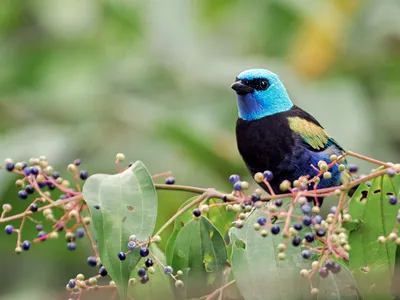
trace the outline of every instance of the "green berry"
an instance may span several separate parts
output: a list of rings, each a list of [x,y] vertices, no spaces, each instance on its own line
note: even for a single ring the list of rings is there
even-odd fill
[[[278,244],[277,248],[279,252],[284,252],[286,249],[286,245],[282,243],[280,244]]]
[[[85,278],[83,274],[78,274],[76,277],[77,280],[83,281]]]
[[[262,226],[258,223],[255,223],[254,226],[254,230],[258,231],[261,227]]]
[[[175,287],[178,288],[183,288],[184,286],[184,285],[183,281],[180,280],[176,280],[175,283]]]
[[[268,235],[268,231],[265,229],[263,229],[260,233],[262,237],[267,237]]]
[[[131,286],[135,285],[137,281],[136,278],[130,278],[128,284]]]
[[[184,273],[180,270],[177,271],[177,276],[182,276],[183,274]]]
[[[119,161],[124,161],[125,159],[125,155],[122,153],[118,153],[116,156],[116,160]]]
[[[282,252],[278,254],[278,259],[280,260],[284,260],[286,258],[286,254],[283,252]]]
[[[330,159],[332,162],[337,160],[338,156],[337,158],[337,155],[334,155],[334,154],[330,156]]]
[[[284,180],[280,185],[280,190],[284,192],[285,191],[287,191],[290,187],[290,181],[286,180]]]
[[[263,173],[259,172],[258,172],[254,175],[254,179],[257,183],[261,183],[263,181],[264,177]]]
[[[241,183],[241,187],[243,190],[247,190],[249,187],[249,183],[246,181],[242,181]]]
[[[383,236],[379,236],[378,238],[378,242],[382,244],[384,244],[386,242],[386,238]]]
[[[318,295],[319,291],[317,288],[312,288],[311,290],[311,294],[314,295]]]
[[[333,175],[329,172],[327,171],[323,173],[323,178],[326,179],[330,179],[332,176]]]
[[[157,235],[153,237],[153,242],[158,243],[162,242],[161,241],[161,237],[158,235]]]
[[[339,167],[339,171],[344,171],[346,168],[347,167],[343,164],[340,164]]]
[[[12,210],[12,206],[9,204],[3,204],[2,208],[4,212],[5,211],[6,212],[10,212]]]

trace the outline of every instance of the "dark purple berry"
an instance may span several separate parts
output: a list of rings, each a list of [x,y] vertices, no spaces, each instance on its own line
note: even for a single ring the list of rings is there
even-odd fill
[[[332,259],[328,259],[325,264],[325,266],[327,269],[328,270],[332,270],[332,267],[333,269],[335,263],[334,262]]]
[[[240,176],[236,174],[234,174],[230,176],[229,179],[230,183],[233,184],[234,184],[240,180]]]
[[[227,195],[224,194],[222,198],[223,202],[227,202],[228,200]]]
[[[20,190],[18,193],[19,198],[23,199],[27,199],[28,197],[28,193],[24,190]]]
[[[322,220],[322,217],[319,215],[315,215],[312,219],[312,223],[315,224],[321,224]]]
[[[273,173],[271,171],[267,170],[268,171],[264,171],[263,176],[264,174],[264,179],[267,181],[271,181],[273,178]]]
[[[96,210],[100,210],[100,206],[99,205],[95,205],[93,206]]]
[[[148,282],[149,281],[149,277],[146,275],[144,275],[140,280],[141,284],[144,284]]]
[[[28,251],[30,249],[31,243],[30,241],[26,240],[22,243],[22,248],[23,250]]]
[[[22,163],[21,161],[22,165],[22,169],[25,169],[27,167],[27,163],[23,161]]]
[[[397,200],[396,196],[392,195],[389,197],[389,203],[392,205],[396,205],[397,204]]]
[[[122,261],[124,261],[126,258],[126,254],[123,252],[119,252],[118,254],[118,258]]]
[[[5,232],[7,235],[11,235],[12,234],[14,229],[12,225],[7,225],[5,228]]]
[[[104,266],[101,266],[98,273],[103,277],[107,276],[108,273]]]
[[[137,272],[138,276],[141,277],[145,276],[146,274],[146,270],[143,268],[139,268]]]
[[[34,166],[30,168],[30,174],[34,175],[38,175],[39,173],[39,171],[37,167]]]
[[[349,172],[352,173],[356,173],[358,170],[358,166],[354,164],[350,164],[348,167]]]
[[[76,281],[73,279],[71,279],[68,284],[68,287],[72,289],[75,288],[76,284]]]
[[[139,254],[140,252],[140,256],[145,257],[147,257],[149,254],[149,249],[147,248],[141,248]]]
[[[199,209],[195,209],[193,210],[193,214],[195,217],[199,217],[201,215],[201,211]]]
[[[321,278],[326,278],[329,274],[329,273],[328,269],[324,267],[325,268],[321,268],[319,271],[319,274]]]
[[[54,190],[56,187],[53,183],[49,182],[48,181],[47,185],[49,189],[50,190]]]
[[[37,224],[39,225],[36,225],[36,230],[38,231],[42,231],[43,230],[43,226],[41,224]]]
[[[233,190],[240,191],[242,190],[242,186],[240,181],[236,181],[238,182],[235,182],[233,188],[235,189]]]
[[[172,274],[173,272],[173,268],[170,266],[166,266],[164,269],[164,273],[167,274]]]
[[[175,183],[175,178],[171,176],[167,177],[165,180],[165,184],[172,185]]]
[[[39,188],[42,189],[47,186],[47,183],[45,182],[41,182],[39,183],[38,184]]]
[[[97,265],[97,261],[95,257],[91,256],[87,258],[87,262],[89,266],[95,267]]]
[[[301,241],[301,238],[297,236],[296,236],[294,237],[293,237],[292,241],[292,245],[296,247],[300,245]]]
[[[251,199],[253,202],[260,201],[260,195],[259,195],[255,193],[253,195],[252,193]]]
[[[154,263],[152,259],[151,258],[147,258],[145,261],[145,266],[148,267],[154,266],[153,265]]]
[[[306,241],[310,243],[314,241],[314,237],[313,233],[309,232],[308,232],[306,233],[305,233],[304,237]]]
[[[60,173],[58,171],[54,171],[51,176],[52,178],[56,179],[60,177]]]
[[[128,167],[131,167],[134,163],[135,162],[130,162],[128,165]]]
[[[37,212],[38,210],[38,205],[35,203],[34,203],[30,205],[29,208],[32,212]]]
[[[88,171],[84,170],[81,170],[79,174],[81,180],[86,180],[88,177]]]
[[[308,250],[304,250],[301,252],[301,256],[305,259],[309,259],[311,255],[310,251]]]
[[[79,239],[80,238],[84,237],[85,233],[84,229],[82,228],[78,228],[76,231],[76,235]]]
[[[81,165],[81,160],[80,159],[76,159],[74,162],[74,165],[78,166]]]
[[[271,228],[271,233],[275,235],[279,234],[280,230],[280,227],[277,225],[273,225]]]
[[[29,176],[30,174],[30,169],[32,168],[26,167],[23,171],[26,176]]]
[[[312,223],[312,219],[310,217],[306,216],[304,216],[303,219],[303,225],[308,226],[310,226]]]
[[[41,238],[46,237],[47,233],[44,231],[40,231],[38,234],[38,238]],[[41,240],[44,241],[47,239],[45,238],[43,239]]]
[[[302,224],[298,223],[295,223],[293,226],[295,230],[299,231],[302,230]]]
[[[281,199],[279,199],[275,201],[275,205],[278,207],[281,207],[283,203]]]
[[[323,237],[326,233],[325,229],[321,228],[319,228],[316,232],[316,233],[319,237]]]
[[[8,170],[9,172],[13,171],[15,166],[14,163],[10,162],[9,161],[6,165],[7,172]]]
[[[67,248],[72,251],[76,250],[76,243],[74,242],[70,242],[68,243],[67,244]]]
[[[390,177],[394,177],[396,173],[395,173],[394,169],[390,168],[389,168],[386,173],[388,173],[386,174]]]
[[[331,271],[332,273],[336,274],[340,272],[341,268],[340,264],[336,263],[335,263],[332,268]]]
[[[33,194],[35,190],[33,186],[31,185],[26,185],[25,190],[28,194]]]
[[[257,223],[262,226],[266,224],[267,220],[265,217],[260,217],[257,219]]]
[[[365,182],[365,184],[369,187],[371,187],[372,183],[369,181]]]

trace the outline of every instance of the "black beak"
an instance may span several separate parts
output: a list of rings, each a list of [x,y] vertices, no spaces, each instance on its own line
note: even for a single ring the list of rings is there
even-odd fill
[[[231,85],[231,88],[237,92],[237,94],[241,95],[245,95],[253,92],[254,90],[255,89],[249,86],[248,86],[241,81],[237,81]]]

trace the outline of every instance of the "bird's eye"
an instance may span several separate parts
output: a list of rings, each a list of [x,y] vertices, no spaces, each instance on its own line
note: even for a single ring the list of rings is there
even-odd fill
[[[269,82],[266,80],[261,80],[260,82],[260,86],[261,90],[266,90],[269,86]]]

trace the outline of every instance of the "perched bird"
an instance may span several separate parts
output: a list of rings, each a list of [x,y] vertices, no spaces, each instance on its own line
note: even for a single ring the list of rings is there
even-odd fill
[[[305,111],[293,104],[283,84],[277,75],[267,69],[250,69],[239,74],[231,87],[236,92],[238,108],[238,118],[236,124],[236,137],[238,150],[251,174],[268,170],[272,173],[269,183],[276,194],[282,193],[279,185],[285,180],[292,182],[302,176],[308,175],[312,177],[319,173],[312,166],[318,168],[318,162],[322,160],[329,164],[331,155],[340,155],[345,151],[327,132],[315,118]],[[339,168],[335,165],[330,169],[331,177],[326,179],[322,178],[316,188],[323,188],[341,185]],[[264,190],[268,191],[266,184],[260,183]],[[318,197],[318,203],[322,205],[323,197]],[[312,189],[314,185],[310,185],[307,189]]]

